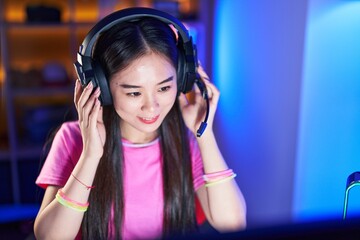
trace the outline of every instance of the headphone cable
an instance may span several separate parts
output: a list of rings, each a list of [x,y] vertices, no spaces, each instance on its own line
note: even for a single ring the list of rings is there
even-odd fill
[[[203,123],[202,121],[199,128],[197,131],[197,137],[201,137],[201,136],[205,130],[207,126],[207,122],[209,114],[210,108],[209,100],[207,91],[206,87],[202,81],[198,79],[195,80],[195,81],[200,90],[202,94],[202,96],[206,101],[206,113]]]

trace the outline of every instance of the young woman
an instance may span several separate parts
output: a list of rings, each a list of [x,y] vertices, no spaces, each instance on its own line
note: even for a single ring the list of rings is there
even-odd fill
[[[42,204],[34,225],[35,234],[38,239],[72,239],[76,238],[93,239],[153,239],[196,231],[195,198],[198,199],[209,223],[219,232],[236,231],[244,228],[246,211],[244,199],[234,179],[235,173],[229,169],[220,152],[212,129],[213,121],[220,93],[210,81],[202,68],[197,69],[209,92],[210,110],[207,128],[200,138],[194,137],[204,116],[204,102],[198,88],[193,101],[189,102],[183,93],[179,94],[177,87],[177,76],[178,52],[175,32],[166,24],[153,18],[143,18],[137,21],[125,22],[115,25],[101,34],[96,43],[93,56],[105,71],[113,101],[112,105],[102,107],[99,101],[100,91],[90,83],[84,89],[77,79],[75,86],[74,100],[78,115],[78,121],[64,123],[56,135],[46,161],[36,182],[40,186],[46,189]]]

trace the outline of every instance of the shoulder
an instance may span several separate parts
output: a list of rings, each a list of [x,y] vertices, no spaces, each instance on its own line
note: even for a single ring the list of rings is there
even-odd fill
[[[82,137],[79,125],[77,121],[71,121],[67,122],[64,122],[59,129],[54,139],[50,152],[54,158],[66,159],[70,159],[73,164],[76,164],[81,154],[83,145],[82,142]]]
[[[67,121],[69,122],[64,122],[60,127],[57,133],[58,136],[62,136],[69,140],[72,138],[77,138],[75,137],[80,136],[81,138],[81,133],[80,128],[78,122],[79,121]]]
[[[60,130],[60,131],[70,133],[80,133],[80,129],[78,121],[67,121],[69,122],[65,122],[61,125]]]
[[[69,122],[65,122],[61,125],[56,133],[53,144],[58,145],[58,144],[62,145],[66,145],[66,147],[69,147],[75,145],[79,145],[79,143],[82,143],[81,131],[79,126],[78,121],[67,121]]]
[[[71,173],[77,162],[80,157],[82,150],[82,141],[80,129],[79,125],[76,120],[69,122],[64,122],[58,129],[52,142],[48,152],[46,154],[46,159],[42,168],[41,172],[36,181],[38,185],[44,188],[49,185],[64,186]]]

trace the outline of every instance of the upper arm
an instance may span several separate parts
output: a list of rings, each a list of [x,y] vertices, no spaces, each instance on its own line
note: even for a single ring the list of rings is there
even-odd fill
[[[41,205],[39,210],[38,215],[55,199],[55,196],[57,192],[60,187],[59,186],[55,186],[49,185],[46,189],[44,195]]]
[[[204,213],[208,222],[212,225],[213,225],[212,217],[211,214],[209,206],[209,201],[207,191],[205,185],[202,185],[196,192],[196,194],[198,198]]]

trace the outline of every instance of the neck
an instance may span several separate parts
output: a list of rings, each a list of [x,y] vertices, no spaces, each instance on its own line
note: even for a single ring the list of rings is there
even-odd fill
[[[121,131],[122,138],[123,138],[132,143],[137,144],[141,144],[148,143],[153,141],[158,137],[158,133],[157,132],[151,133],[145,133],[136,131],[136,132],[124,130]]]

